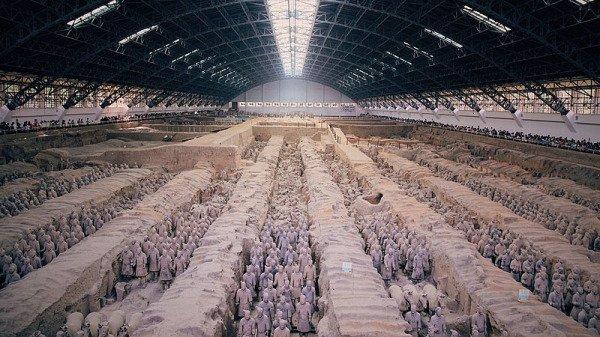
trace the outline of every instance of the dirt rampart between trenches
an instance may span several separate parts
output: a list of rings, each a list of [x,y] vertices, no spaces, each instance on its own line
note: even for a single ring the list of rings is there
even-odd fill
[[[364,251],[364,242],[348,212],[343,202],[343,195],[314,148],[314,143],[305,137],[300,144],[309,196],[308,211],[311,222],[310,229],[312,246],[318,261],[319,271],[319,287],[321,296],[326,302],[324,315],[317,328],[318,336],[326,337],[343,336],[364,336],[375,337],[410,336],[405,332],[409,325],[403,318],[395,300],[389,297],[382,278],[373,266],[371,258]],[[351,273],[342,271],[342,262],[351,262]]]
[[[465,142],[472,154],[487,157],[517,165],[529,171],[539,173],[545,176],[554,177],[559,177],[572,180],[595,189],[600,189],[600,155],[545,146],[490,137],[455,131],[426,127],[418,127],[409,137],[437,145],[444,146],[454,142],[460,143]]]
[[[232,332],[235,311],[234,298],[252,242],[258,241],[259,231],[266,218],[278,160],[283,142],[282,137],[272,137],[254,164],[245,168],[221,216],[212,223],[193,255],[190,263],[185,272],[178,276],[159,301],[152,303],[144,313],[141,324],[134,334],[135,337],[156,336],[184,337],[191,336],[220,337]]]
[[[20,234],[24,233],[29,230],[34,230],[43,226],[51,222],[53,218],[63,217],[85,205],[92,205],[101,206],[117,195],[121,195],[132,188],[134,184],[154,173],[150,170],[146,169],[127,169],[116,173],[109,177],[100,179],[93,183],[85,186],[72,192],[59,197],[48,200],[41,205],[12,217],[7,217],[0,219],[0,247],[8,249],[18,239]]]
[[[118,259],[125,246],[135,239],[141,240],[151,227],[159,223],[166,216],[179,209],[190,206],[208,186],[215,173],[213,168],[207,166],[181,173],[166,184],[153,194],[147,196],[135,207],[107,223],[94,234],[60,255],[48,265],[31,273],[24,279],[0,290],[0,336],[5,337],[27,336],[39,329],[47,336],[53,336],[64,322],[69,312],[79,311],[85,314],[99,309],[100,299],[113,287],[115,280],[115,273],[119,270]]]
[[[477,307],[481,307],[489,315],[491,324],[496,331],[502,330],[507,331],[509,336],[528,337],[537,336],[541,337],[556,336],[562,337],[579,336],[594,336],[594,334],[567,316],[547,304],[532,297],[524,304],[517,301],[518,292],[525,289],[507,273],[497,268],[493,264],[478,253],[475,246],[466,241],[462,233],[447,225],[442,217],[426,205],[403,193],[394,182],[382,176],[374,163],[365,155],[359,155],[354,151],[348,151],[356,147],[335,143],[336,152],[350,165],[365,187],[369,187],[372,192],[382,193],[381,207],[388,207],[392,213],[398,216],[405,226],[426,238],[430,245],[431,257],[433,261],[432,272],[439,288],[458,300],[462,311],[468,314],[474,313]]]

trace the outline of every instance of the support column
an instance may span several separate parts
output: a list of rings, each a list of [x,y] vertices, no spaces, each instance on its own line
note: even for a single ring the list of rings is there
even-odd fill
[[[9,122],[12,116],[13,112],[13,110],[10,110],[6,105],[2,105],[4,106],[0,107],[0,122]]]
[[[576,113],[572,111],[570,111],[565,115],[561,115],[565,123],[571,132],[577,132],[575,126],[575,125],[577,118]]]

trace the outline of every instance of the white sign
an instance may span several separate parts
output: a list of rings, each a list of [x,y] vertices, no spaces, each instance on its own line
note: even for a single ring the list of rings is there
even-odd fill
[[[525,302],[528,300],[530,293],[531,292],[527,289],[520,289],[518,293],[518,301],[521,302]]]
[[[348,273],[350,273],[352,270],[352,263],[348,262],[343,262],[342,265],[342,271]]]

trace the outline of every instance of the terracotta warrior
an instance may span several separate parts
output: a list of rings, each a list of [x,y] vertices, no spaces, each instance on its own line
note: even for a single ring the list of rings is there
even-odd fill
[[[404,317],[405,321],[409,323],[410,328],[409,332],[413,337],[417,337],[420,330],[421,330],[422,326],[422,321],[420,313],[417,311],[415,306],[411,306],[411,310],[404,315]]]
[[[271,318],[264,314],[263,308],[259,306],[256,309],[257,314],[255,319],[256,325],[256,337],[268,337],[271,329]]]
[[[310,322],[312,311],[312,305],[306,301],[306,297],[302,294],[300,297],[300,302],[296,306],[296,310],[298,318],[298,323],[297,328],[300,333],[307,333],[311,331]]]
[[[277,328],[273,330],[273,332],[272,337],[290,337],[290,330],[287,326],[287,322],[285,319],[281,319],[278,323],[278,324]]]
[[[273,320],[275,313],[275,308],[273,303],[269,300],[269,296],[268,292],[263,292],[262,301],[258,303],[257,307],[261,308],[265,316],[268,316],[270,320]]]
[[[564,308],[564,297],[561,291],[555,287],[555,288],[548,296],[548,304],[549,304],[557,309],[562,311]]]
[[[255,319],[250,316],[250,311],[248,310],[244,310],[243,313],[243,318],[239,321],[237,337],[254,337],[256,333],[256,323]]]
[[[238,306],[238,317],[244,317],[244,310],[250,310],[250,305],[252,301],[252,296],[251,291],[247,288],[246,283],[242,281],[240,284],[240,289],[237,290],[235,298],[236,303]]]
[[[173,262],[169,254],[163,254],[159,260],[159,266],[160,270],[159,275],[159,280],[161,283],[163,290],[168,288],[173,278],[172,272],[173,266]]]
[[[474,337],[485,337],[487,334],[487,320],[486,316],[481,310],[477,310],[477,312],[471,316],[471,336]]]
[[[147,257],[145,253],[140,249],[139,249],[136,254],[135,259],[135,277],[145,279],[148,274],[147,263]]]
[[[446,324],[445,319],[441,312],[441,308],[437,307],[435,311],[435,315],[432,316],[429,323],[428,333],[428,337],[446,337]]]
[[[135,261],[135,258],[134,254],[128,246],[122,253],[121,256],[121,274],[125,277],[132,277],[134,274],[133,266]]]

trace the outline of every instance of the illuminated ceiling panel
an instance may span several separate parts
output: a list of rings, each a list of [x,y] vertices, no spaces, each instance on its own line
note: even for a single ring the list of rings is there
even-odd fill
[[[121,46],[142,37],[150,32],[160,29],[158,25],[153,25],[153,26],[143,29],[123,39],[118,42]]]
[[[86,24],[90,23],[96,19],[101,17],[106,14],[115,10],[122,4],[122,0],[113,0],[108,3],[93,10],[71,21],[67,22],[67,25],[73,28],[79,28]]]
[[[296,77],[301,76],[305,61],[319,4],[319,0],[267,0],[266,2],[275,37],[276,42],[284,70],[286,76]]]
[[[511,29],[510,27],[506,26],[499,22],[476,10],[470,7],[471,6],[464,5],[462,9],[463,12],[476,20],[487,26],[493,30],[500,33],[508,33]]]

